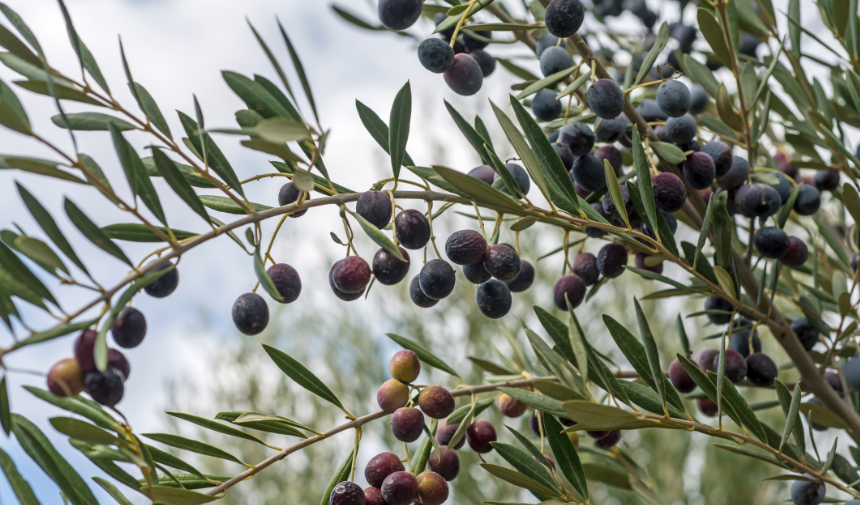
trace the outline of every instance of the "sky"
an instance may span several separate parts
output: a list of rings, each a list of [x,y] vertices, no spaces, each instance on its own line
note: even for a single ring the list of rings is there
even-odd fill
[[[118,44],[120,33],[133,76],[154,96],[175,135],[182,130],[174,109],[193,115],[193,94],[200,101],[208,127],[235,128],[234,112],[245,107],[226,85],[219,72],[228,69],[251,77],[255,72],[277,81],[275,72],[247,26],[251,21],[287,69],[291,65],[277,30],[276,17],[283,23],[305,65],[315,95],[323,127],[332,130],[327,143],[326,163],[334,180],[357,191],[365,189],[391,172],[388,158],[366,133],[354,109],[357,98],[387,119],[393,97],[408,79],[414,96],[409,152],[419,165],[442,164],[466,171],[481,163],[444,112],[443,97],[469,118],[480,110],[485,120],[491,117],[487,98],[503,105],[516,79],[498,69],[475,98],[458,97],[446,87],[441,76],[426,73],[415,58],[415,44],[432,32],[432,24],[424,19],[410,31],[420,37],[414,42],[390,34],[369,32],[349,25],[335,15],[325,0],[66,0],[76,28],[96,58],[117,99],[137,113],[123,73]],[[206,346],[233,333],[229,313],[234,298],[255,286],[251,259],[226,237],[192,251],[181,264],[179,289],[168,299],[159,300],[140,295],[134,302],[148,317],[148,337],[141,346],[125,353],[133,366],[122,408],[138,433],[163,430],[166,399],[163,384],[180,370],[202,377],[212,368],[206,357]],[[22,206],[13,181],[23,183],[52,212],[82,258],[87,258],[102,285],[112,285],[127,272],[127,267],[89,244],[69,223],[62,210],[63,196],[73,199],[100,225],[131,222],[94,189],[70,185],[13,171],[0,171],[0,229],[17,224],[41,238],[38,227]],[[288,220],[273,251],[277,260],[299,266],[308,293],[328,289],[324,280],[332,259],[343,252],[319,230],[343,232],[335,209],[324,209],[315,220]],[[7,0],[37,35],[52,65],[78,78],[78,67],[57,3],[47,0]],[[46,423],[47,418],[61,412],[29,395],[20,386],[30,384],[44,387],[43,378],[26,373],[10,373],[11,408],[37,423],[85,477],[99,472]],[[123,197],[129,194],[114,149],[105,132],[80,132],[76,136],[81,151],[95,158]],[[49,121],[56,112],[51,99],[14,89],[24,104],[35,130],[67,152],[73,151],[68,134]],[[24,349],[5,359],[7,367],[44,374],[51,363],[71,355],[71,336],[48,344]],[[57,503],[57,489],[11,439],[0,436],[0,447],[11,454],[43,503]],[[215,136],[241,179],[273,171],[264,155],[241,149],[235,137]],[[155,185],[174,228],[200,232],[206,227],[161,181]],[[0,130],[0,153],[58,159],[38,143],[7,130]],[[250,200],[274,206],[283,179],[267,179],[249,186]],[[88,293],[68,288],[56,288],[64,309],[73,310],[89,300]],[[340,0],[341,5],[369,20],[374,20],[375,0]],[[123,248],[136,262],[153,248],[121,242]],[[152,141],[142,132],[126,135],[139,152]],[[198,322],[204,309],[224,331],[201,328]],[[6,481],[0,478],[0,504],[15,501]],[[528,57],[525,47],[498,49],[511,57]],[[673,19],[675,4],[648,2]],[[51,322],[28,311],[33,327],[46,328]],[[22,78],[3,66],[0,76],[7,84]],[[631,20],[626,16],[614,21],[620,31],[630,32]],[[371,243],[359,237],[359,252],[373,251]],[[67,101],[66,112],[86,110]],[[0,331],[0,345],[9,345],[9,335]],[[301,93],[298,81],[290,71],[294,91]],[[101,500],[110,501],[96,486],[92,486]],[[522,63],[536,71],[535,60]],[[306,114],[310,108],[303,100],[300,105]],[[779,11],[785,2],[774,2]],[[272,223],[263,228],[271,234]]]

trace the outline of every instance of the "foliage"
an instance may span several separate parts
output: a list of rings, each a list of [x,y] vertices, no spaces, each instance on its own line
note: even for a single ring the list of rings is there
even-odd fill
[[[119,345],[128,306],[140,291],[163,298],[176,288],[179,259],[200,245],[226,234],[247,253],[259,286],[235,303],[232,318],[242,333],[259,335],[269,323],[268,304],[258,288],[280,304],[295,301],[298,275],[271,257],[272,246],[284,221],[331,204],[339,207],[345,238],[330,234],[348,256],[334,265],[329,281],[334,294],[346,302],[382,286],[384,269],[371,269],[352,246],[356,223],[393,266],[406,257],[399,245],[423,252],[423,269],[408,291],[414,303],[428,309],[461,285],[435,243],[442,215],[454,208],[473,216],[481,235],[462,247],[480,249],[477,276],[493,275],[477,289],[477,306],[487,317],[505,316],[524,267],[520,238],[558,228],[563,240],[545,262],[563,258],[552,311],[534,306],[535,326],[499,324],[505,352],[488,343],[496,332],[474,311],[469,321],[471,362],[485,373],[467,373],[435,335],[422,335],[418,321],[392,319],[385,334],[416,357],[461,405],[444,417],[461,422],[450,443],[454,446],[475,419],[500,415],[487,409],[497,398],[501,413],[537,411],[537,444],[511,429],[516,445],[482,442],[469,430],[471,448],[492,447],[500,458],[480,463],[482,483],[504,481],[540,499],[582,503],[596,500],[595,483],[625,490],[650,503],[663,503],[667,477],[618,444],[621,429],[646,445],[651,437],[697,432],[715,439],[710,459],[750,457],[776,467],[770,480],[816,481],[858,498],[860,451],[851,446],[852,463],[833,446],[818,448],[812,428],[834,428],[859,442],[857,332],[857,240],[859,158],[846,144],[846,130],[860,127],[860,39],[855,1],[819,2],[820,18],[835,37],[830,47],[802,26],[799,1],[788,4],[788,34],[780,34],[771,1],[728,0],[697,7],[695,19],[709,49],[685,43],[684,26],[660,24],[646,5],[629,7],[650,30],[645,40],[611,33],[603,22],[623,10],[621,2],[605,0],[591,12],[603,38],[580,27],[581,19],[555,23],[561,3],[582,7],[577,0],[531,1],[524,19],[514,19],[500,0],[424,4],[407,26],[385,6],[402,10],[407,2],[380,1],[380,26],[336,6],[337,15],[364,29],[402,33],[420,16],[441,14],[435,33],[448,31],[452,60],[443,78],[456,93],[473,95],[493,70],[477,66],[487,43],[519,43],[535,51],[547,28],[573,27],[555,42],[578,60],[540,79],[508,59],[497,62],[521,81],[509,99],[490,100],[506,144],[493,143],[484,118],[467,119],[447,102],[446,111],[485,164],[468,175],[438,164],[418,167],[407,152],[412,112],[411,84],[406,83],[392,100],[389,121],[357,101],[357,112],[369,134],[390,157],[392,177],[373,184],[378,193],[358,193],[332,181],[324,160],[327,137],[305,67],[282,26],[279,31],[299,83],[291,82],[264,39],[251,27],[281,82],[224,71],[223,80],[248,108],[236,112],[237,128],[212,128],[195,97],[192,114],[178,113],[184,132],[171,131],[156,101],[133,76],[123,52],[124,71],[142,116],[115,101],[96,61],[59,0],[82,77],[72,78],[53,68],[27,24],[4,3],[0,9],[12,29],[0,28],[1,63],[25,77],[16,87],[53,98],[58,112],[52,122],[70,134],[75,153],[66,153],[37,133],[13,88],[0,81],[0,124],[45,145],[60,161],[1,155],[0,166],[94,187],[132,221],[99,227],[83,206],[65,198],[64,211],[77,230],[106,254],[132,268],[115,286],[104,288],[92,278],[93,258],[81,258],[36,196],[19,184],[22,199],[49,242],[17,229],[0,231],[0,316],[14,337],[21,327],[28,334],[0,352],[5,364],[22,348],[79,333],[74,359],[56,364],[48,374],[49,391],[33,388],[29,392],[71,414],[51,419],[51,425],[116,482],[95,481],[120,502],[129,490],[157,503],[206,503],[291,455],[344,432],[354,435],[353,457],[334,456],[328,488],[355,477],[365,425],[388,416],[385,410],[359,416],[368,380],[383,382],[378,363],[339,363],[333,380],[323,377],[297,342],[272,341],[263,350],[284,375],[278,386],[309,397],[318,416],[264,410],[251,394],[243,412],[234,403],[215,415],[171,412],[178,433],[194,425],[195,439],[174,433],[135,433],[115,405],[122,396],[123,358],[107,349],[109,331]],[[9,408],[5,379],[0,390],[1,425],[74,504],[96,503],[89,485],[30,420]],[[621,165],[592,160],[593,134],[586,150],[573,145],[616,118],[594,116],[612,108],[583,86],[622,82],[624,103]],[[77,150],[80,131],[109,133],[133,199],[122,198],[94,159]],[[214,134],[238,137],[243,146],[276,157],[274,171],[242,181],[215,141]],[[775,379],[779,368],[756,370],[739,352],[754,346],[757,332],[772,334],[799,375],[798,382]],[[203,234],[172,229],[151,178],[159,176],[208,228]],[[656,91],[682,75],[700,86],[701,109],[679,118],[662,117],[668,99]],[[694,152],[702,150],[717,163],[714,139],[745,153],[709,174],[705,195],[692,188]],[[685,320],[702,316],[724,328],[697,340],[720,340],[714,359],[693,363]],[[705,301],[705,311],[684,310],[677,328],[683,353],[666,353],[668,333],[660,320],[675,297]],[[622,321],[589,313],[588,302],[611,282],[630,307]],[[61,284],[97,293],[94,299],[68,313],[41,278],[45,273]],[[244,185],[275,177],[289,178],[275,207],[247,200]],[[434,419],[405,463],[416,475],[438,447],[428,439],[442,425]],[[636,299],[613,279],[627,271],[669,286]],[[1,453],[0,465],[21,503],[37,503],[13,461]],[[587,240],[607,240],[593,266],[578,267],[571,251]],[[22,301],[60,320],[55,326],[34,332],[24,322]],[[520,500],[508,485],[476,497],[470,474],[459,490],[476,501]],[[155,242],[163,245],[135,264],[119,242]],[[803,37],[826,46],[836,58],[823,62],[800,51]],[[154,142],[147,157],[135,151],[126,137],[141,132]],[[399,405],[429,407],[410,397],[428,386],[394,381],[409,393]],[[810,64],[830,70],[828,87],[806,75]],[[361,327],[342,321],[356,346],[368,345]],[[273,217],[281,220],[266,247],[260,223]],[[427,211],[404,211],[390,224],[394,209],[411,200]],[[275,447],[267,432],[296,438],[289,448]],[[672,35],[679,42],[664,64],[654,67]],[[678,242],[672,222],[678,220],[695,240]],[[92,112],[66,113],[68,101],[91,105]],[[812,181],[796,177],[797,168],[817,171]],[[577,444],[586,431],[595,438],[594,446]],[[525,166],[502,163],[507,150]],[[771,53],[759,61],[757,47],[763,41]],[[207,473],[188,461],[205,457]],[[513,246],[499,242],[503,232],[513,235]],[[239,216],[223,223],[213,213]],[[539,458],[552,451],[555,467]],[[320,426],[344,415],[345,424]],[[619,65],[613,50],[631,61]],[[299,89],[309,110],[298,107]],[[809,433],[798,419],[808,417]]]

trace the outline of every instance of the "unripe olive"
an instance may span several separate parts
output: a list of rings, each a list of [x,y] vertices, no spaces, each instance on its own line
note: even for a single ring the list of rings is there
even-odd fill
[[[404,406],[409,400],[409,389],[407,385],[395,379],[392,379],[385,382],[379,389],[377,395],[377,400],[380,408],[384,411],[389,413],[393,413],[399,408]]]
[[[420,361],[416,353],[410,350],[404,349],[396,353],[391,359],[389,365],[389,370],[392,377],[403,383],[410,383],[417,379],[421,369]]]
[[[83,373],[77,362],[74,358],[67,358],[58,362],[52,366],[47,375],[47,385],[49,390],[55,395],[61,397],[68,397],[77,395],[84,390],[83,379]]]
[[[431,471],[425,471],[416,478],[418,484],[419,502],[422,505],[440,505],[447,500],[449,492],[447,481],[438,473]]]
[[[503,394],[498,397],[497,402],[500,411],[504,416],[514,418],[522,416],[527,409],[527,405],[513,397],[503,393]]]

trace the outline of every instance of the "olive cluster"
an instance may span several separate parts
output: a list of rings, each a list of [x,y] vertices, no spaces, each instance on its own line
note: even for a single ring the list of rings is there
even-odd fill
[[[745,318],[733,321],[731,326],[727,331],[731,331],[730,348],[726,348],[724,376],[736,385],[745,379],[752,385],[759,387],[772,387],[778,374],[778,368],[770,357],[761,352],[761,343],[758,337],[755,323]],[[679,360],[675,359],[670,365],[668,372],[669,379],[677,390],[683,393],[689,393],[695,390],[697,386]],[[721,353],[715,349],[703,349],[694,362],[702,372],[717,372]],[[697,398],[697,406],[704,415],[712,417],[718,415],[718,407],[709,397]],[[725,322],[716,324],[726,324],[730,321]],[[716,314],[709,314],[709,318]]]
[[[459,422],[445,422],[437,427],[434,437],[438,448],[432,448],[428,460],[429,470],[414,476],[410,465],[409,472],[400,457],[391,452],[383,452],[370,459],[365,468],[365,477],[370,487],[363,490],[351,481],[337,484],[331,495],[331,503],[345,505],[407,505],[414,502],[424,505],[441,505],[448,497],[448,482],[454,480],[460,472],[461,464],[458,451],[468,444],[469,448],[480,455],[490,453],[498,437],[495,427],[489,420],[476,419],[463,431]],[[400,350],[388,362],[391,379],[382,384],[377,393],[378,406],[384,411],[392,414],[390,425],[392,433],[397,440],[408,443],[417,441],[423,432],[431,434],[425,423],[425,416],[441,421],[451,416],[455,409],[454,397],[439,385],[423,386],[414,385],[422,369],[418,355],[410,350]],[[520,418],[530,409],[525,403],[505,393],[497,393],[496,405],[502,415],[509,418]],[[588,431],[596,447],[608,450],[621,440],[621,430],[609,431]],[[542,420],[545,413],[533,409],[528,424],[537,437],[547,436]],[[579,447],[579,438],[575,430],[566,433],[575,446]],[[564,417],[557,418],[565,428],[575,426],[576,422]],[[545,454],[546,461],[555,469],[555,461]]]
[[[95,330],[86,329],[77,338],[73,347],[73,357],[63,359],[52,366],[47,375],[47,387],[55,395],[61,397],[70,397],[86,391],[93,400],[102,405],[113,407],[122,400],[124,393],[124,383],[129,377],[131,369],[129,361],[119,350],[111,348],[107,348],[107,365],[104,371],[97,370],[95,351],[98,334]],[[139,346],[146,336],[147,324],[145,316],[136,308],[127,306],[120,311],[115,319],[110,331],[115,343],[122,348],[130,349]],[[143,289],[147,294],[156,298],[164,298],[171,294],[178,286],[179,278],[178,272],[173,264],[167,262],[153,271],[158,272],[167,271]]]

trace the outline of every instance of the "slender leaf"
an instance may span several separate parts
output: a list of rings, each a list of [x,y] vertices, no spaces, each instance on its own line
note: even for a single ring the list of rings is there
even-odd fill
[[[27,135],[32,135],[31,126],[25,110],[20,101],[11,88],[4,82],[0,80],[0,124],[20,133]]]
[[[525,452],[511,445],[498,442],[491,442],[492,447],[494,448],[497,454],[514,467],[520,473],[544,486],[548,489],[555,489],[557,485],[550,474],[545,465],[541,464],[539,459],[537,459]]]
[[[59,325],[46,331],[32,333],[29,337],[14,344],[11,349],[17,349],[25,346],[52,340],[71,333],[90,327],[98,321],[98,317],[97,319],[76,323]]]
[[[298,384],[312,393],[342,409],[343,407],[339,400],[330,389],[303,365],[285,353],[270,346],[263,344],[264,349],[277,366],[289,377]]]
[[[638,129],[634,127],[632,134],[633,157],[635,166],[637,173],[637,178],[641,199],[646,211],[646,215],[650,223],[657,223],[657,210],[654,198],[650,172],[650,165],[639,135]],[[663,240],[659,235],[659,228],[657,228],[658,240]]]
[[[611,199],[615,206],[615,208],[625,225],[630,229],[630,224],[623,196],[614,169],[608,159],[604,159],[604,169],[607,186]]]
[[[0,156],[0,169],[19,169],[26,172],[56,178],[62,180],[79,184],[86,184],[88,183],[78,177],[60,169],[58,163],[47,160],[10,156]]]
[[[556,99],[559,100],[564,97],[572,94],[584,84],[590,77],[590,72],[585,72],[567,86],[560,92],[557,94]],[[522,96],[522,93],[521,94],[517,96]],[[527,91],[530,88],[526,88]],[[523,93],[525,93],[524,89]]]
[[[165,412],[169,415],[197,425],[207,429],[234,437],[240,438],[258,443],[267,447],[267,444],[258,438],[245,432],[217,422],[197,416],[176,412]]]
[[[53,446],[41,430],[28,420],[14,413],[12,430],[25,451],[39,466],[60,488],[74,505],[84,504],[89,505],[96,505],[97,501],[81,477]]]
[[[95,245],[104,251],[122,261],[132,267],[134,267],[133,263],[117,245],[93,222],[81,211],[79,207],[66,197],[64,204],[64,208],[69,218],[82,234]]]
[[[563,431],[564,429],[560,422],[552,416],[543,416],[544,425],[546,430],[546,436],[555,457],[560,471],[580,494],[587,499],[589,498],[585,474],[576,449],[570,439]]]
[[[219,498],[217,497],[199,493],[193,491],[171,487],[161,486],[152,486],[151,492],[156,502],[160,502],[169,503],[173,505],[197,505],[211,502]]]
[[[727,377],[723,376],[724,385],[722,392],[725,399],[737,413],[743,426],[750,430],[758,439],[767,444],[767,437],[765,431],[757,417],[746,401]],[[709,375],[714,373],[710,371]]]
[[[484,164],[491,165],[491,161],[485,153],[484,147],[485,141],[481,136],[462,116],[457,110],[446,101],[444,101],[446,108],[460,130],[478,154]]]
[[[239,194],[244,196],[244,191],[240,182],[235,172],[227,159],[208,133],[202,130],[198,123],[185,114],[180,112],[179,113],[180,120],[187,135],[190,142],[198,153],[205,153],[208,166],[228,185]]]
[[[68,100],[98,106],[105,106],[102,103],[92,98],[86,94],[73,88],[59,85],[54,87],[57,99],[62,100]],[[25,81],[13,81],[13,83],[22,88],[35,93],[47,96],[53,96],[50,90],[50,81],[38,81],[29,80]]]
[[[120,131],[126,131],[136,129],[134,125],[122,119],[106,114],[90,112],[72,114],[58,115],[51,117],[52,122],[56,125],[62,128],[68,128],[73,130],[90,131],[108,131],[108,124],[112,124]]]
[[[240,207],[234,200],[228,197],[212,195],[201,195],[197,197],[204,206],[220,212],[238,215],[244,215],[248,213]],[[260,212],[272,209],[272,207],[252,202],[250,204],[252,209],[256,212]]]
[[[51,241],[79,268],[86,274],[87,270],[83,263],[78,257],[71,245],[62,232],[54,219],[45,207],[21,184],[16,182],[19,194],[33,217]]]
[[[112,123],[107,126],[111,133],[115,148],[127,180],[134,194],[139,195],[144,203],[162,223],[166,225],[166,218],[157,193],[150,179],[150,175],[144,163],[133,148]]]
[[[816,424],[823,426],[847,430],[847,423],[837,414],[825,407],[816,403],[808,402],[810,403],[801,403],[799,407],[799,411],[808,417],[812,416]]]
[[[539,494],[554,497],[560,497],[559,492],[549,488],[523,475],[516,471],[503,467],[486,463],[480,463],[480,466],[490,473],[491,475],[517,486]]]
[[[0,467],[5,475],[8,482],[18,501],[22,505],[39,505],[39,502],[34,493],[29,483],[23,477],[18,470],[14,462],[11,458],[4,450],[0,449]]]
[[[719,60],[728,68],[732,68],[732,58],[725,40],[721,26],[712,13],[701,7],[697,9],[697,19],[699,27],[704,37]]]
[[[794,393],[791,398],[791,404],[789,405],[788,412],[786,415],[785,425],[785,429],[782,434],[782,439],[779,443],[779,450],[781,451],[793,429],[798,417],[798,407],[800,407],[800,398],[803,394],[799,383],[794,385]]]
[[[354,450],[352,450],[342,462],[336,470],[329,482],[323,494],[320,505],[330,505],[330,496],[333,490],[336,485],[349,479],[353,461]]]
[[[678,147],[673,144],[662,142],[652,142],[651,146],[661,158],[671,163],[678,164],[685,162],[686,157],[683,151]]]
[[[460,191],[472,196],[476,200],[482,203],[496,207],[502,210],[506,210],[517,211],[521,209],[521,204],[507,195],[499,191],[480,180],[452,169],[446,167],[434,165],[433,168],[443,179]]]
[[[418,475],[425,470],[428,464],[434,445],[439,446],[434,437],[437,424],[437,420],[432,420],[431,425],[429,429],[425,426],[424,430],[426,435],[412,457],[412,466],[414,475]]]
[[[412,108],[412,100],[410,83],[408,81],[397,94],[392,106],[389,123],[390,125],[388,142],[392,169],[395,179],[399,178],[400,169],[406,155],[406,146],[409,134]]]
[[[524,134],[538,161],[552,196],[551,201],[567,213],[578,217],[581,213],[578,196],[575,191],[572,180],[560,158],[546,136],[517,99],[511,96],[511,103]]]
[[[55,417],[48,420],[52,426],[59,432],[67,436],[89,443],[94,444],[115,445],[119,443],[119,439],[115,435],[83,421],[77,419],[66,417]]]
[[[314,114],[318,126],[320,122],[316,106],[312,92],[302,64],[286,32],[280,22],[278,20],[278,25],[282,36],[289,51],[294,67],[299,78],[306,96]]]
[[[71,275],[60,257],[46,244],[40,240],[30,237],[21,236],[16,238],[14,244],[16,250],[32,260],[48,271],[54,274],[56,270],[60,270],[69,275]]]
[[[683,62],[687,68],[685,72],[688,76],[693,78],[697,82],[706,90],[708,94],[715,98],[719,87],[719,83],[710,69],[696,60],[690,55],[684,55]]]
[[[443,361],[437,357],[428,350],[415,342],[406,338],[390,333],[385,334],[391,339],[404,348],[412,351],[416,353],[421,361],[430,366],[436,368],[456,377],[461,377],[456,371]]]
[[[603,314],[603,321],[616,344],[643,381],[653,390],[659,392],[658,386],[654,380],[655,376],[649,360],[647,348],[643,343],[646,338],[643,334],[643,342],[638,341],[633,334],[617,321],[610,316]],[[657,376],[662,378],[662,388],[666,393],[667,401],[681,411],[685,411],[684,405],[676,390],[670,384],[661,370]]]
[[[260,244],[257,244],[255,249],[254,258],[254,270],[260,284],[273,299],[284,304],[285,300],[280,293],[265,268],[265,263],[261,256],[261,249]]]
[[[13,33],[5,27],[0,27],[0,45],[6,49],[12,54],[32,65],[39,66],[41,65],[39,58],[33,53],[29,47],[25,44]]]
[[[70,15],[65,5],[64,0],[59,0],[59,2],[66,24],[71,43],[74,49],[77,54],[82,66],[93,78],[106,93],[110,96],[110,90],[93,56],[85,44],[80,38],[72,23]]]
[[[120,240],[136,242],[163,242],[163,239],[157,235],[145,225],[138,223],[123,223],[119,224],[109,225],[101,228],[104,233],[110,238],[114,240]],[[200,235],[197,233],[189,232],[175,229],[170,229],[177,240],[183,240]],[[157,228],[166,235],[168,235],[168,229],[163,227]]]
[[[136,82],[129,82],[129,86],[138,101],[139,106],[146,116],[150,123],[170,139],[173,138],[168,124],[155,101],[145,87]]]
[[[147,438],[181,450],[185,450],[199,454],[227,460],[244,465],[239,459],[223,450],[205,443],[170,434],[147,433],[142,435]]]
[[[522,135],[516,128],[510,118],[503,112],[491,101],[491,105],[495,115],[507,137],[530,176],[546,199],[550,201],[551,196],[547,184],[540,167],[534,154],[529,147]]]
[[[521,100],[536,93],[541,90],[548,88],[553,89],[556,84],[568,77],[575,72],[578,67],[574,65],[554,73],[542,79],[530,84],[516,96],[516,100]],[[574,87],[578,80],[580,87],[589,75],[586,73],[581,76],[555,98],[558,100],[567,94],[573,93],[579,86]]]
[[[636,78],[633,83],[634,86],[640,84],[649,73],[658,56],[662,52],[665,47],[669,37],[669,28],[667,22],[664,21],[658,30],[657,36],[654,44],[648,53],[646,54],[640,67]]]
[[[499,387],[500,391],[511,396],[533,408],[553,415],[566,417],[561,401],[552,398],[548,396],[521,389],[505,387]]]
[[[803,455],[806,451],[806,447],[804,431],[802,424],[798,422],[799,403],[802,392],[796,384],[794,393],[790,393],[788,389],[783,382],[776,378],[775,383],[775,387],[781,406],[786,417],[786,428],[779,446],[780,451],[785,445],[787,439],[785,434],[791,432],[795,442]],[[794,397],[798,397],[797,401]]]
[[[158,171],[178,196],[196,213],[208,223],[209,219],[207,212],[200,199],[174,163],[170,158],[159,149],[153,148],[153,157]]]
[[[107,494],[116,501],[120,505],[132,505],[132,503],[121,493],[119,489],[110,482],[100,477],[93,477],[93,480],[100,486],[104,489]]]
[[[373,224],[368,221],[361,215],[352,211],[348,211],[358,222],[364,232],[378,245],[401,261],[406,261],[399,249],[386,235]]]
[[[375,141],[384,149],[386,153],[390,154],[389,139],[389,128],[375,112],[360,101],[356,100],[356,106],[360,120]],[[403,162],[404,166],[414,166],[414,163],[407,153],[404,153]]]

